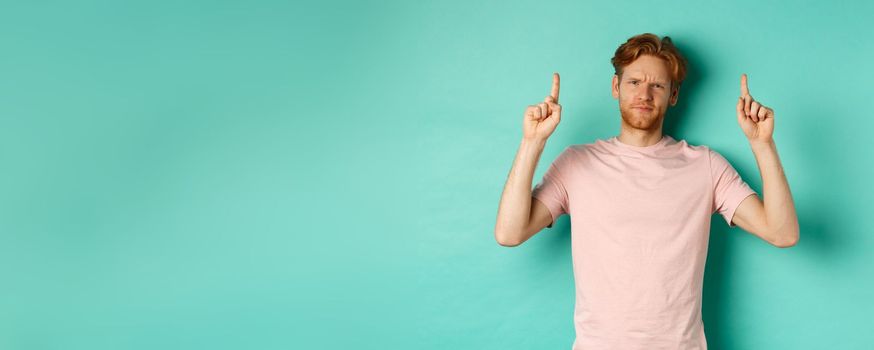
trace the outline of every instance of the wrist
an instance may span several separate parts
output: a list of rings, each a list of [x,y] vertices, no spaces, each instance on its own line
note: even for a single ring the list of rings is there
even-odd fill
[[[546,143],[546,139],[534,138],[527,138],[523,137],[521,143],[524,146],[531,146],[544,147]]]
[[[750,146],[753,150],[759,149],[763,149],[774,148],[775,144],[772,138],[767,140],[749,140]]]

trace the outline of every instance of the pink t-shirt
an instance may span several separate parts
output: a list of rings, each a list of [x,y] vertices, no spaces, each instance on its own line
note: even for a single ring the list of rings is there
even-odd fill
[[[723,156],[704,145],[694,146],[665,135],[658,143],[644,147],[623,144],[615,137],[590,143],[568,146],[549,167],[542,180],[531,193],[548,208],[554,220],[563,214],[570,214],[572,236],[571,241],[576,294],[574,316],[576,336],[573,350],[587,349],[682,349],[707,349],[701,313],[703,277],[712,215],[718,211],[733,228],[732,216],[743,199],[755,193]]]

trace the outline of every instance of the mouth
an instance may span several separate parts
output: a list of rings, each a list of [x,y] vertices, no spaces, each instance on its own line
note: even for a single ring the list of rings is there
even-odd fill
[[[655,108],[647,106],[633,106],[632,109],[635,109],[645,111],[651,111]]]

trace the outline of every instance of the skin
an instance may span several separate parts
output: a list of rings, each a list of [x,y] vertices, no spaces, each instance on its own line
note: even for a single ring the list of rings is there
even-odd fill
[[[737,122],[747,139],[756,159],[762,180],[764,201],[756,193],[744,199],[736,210],[731,222],[777,247],[792,247],[799,241],[799,226],[793,199],[773,140],[774,111],[753,98],[749,89],[747,76],[742,74],[740,84],[740,93],[736,107]],[[545,205],[531,196],[533,174],[548,137],[553,133],[561,118],[561,107],[559,103],[560,77],[554,72],[552,89],[543,102],[526,107],[523,120],[523,136],[501,198],[495,230],[495,238],[500,245],[510,247],[520,245],[552,222],[552,217]],[[666,62],[657,57],[644,55],[625,67],[621,75],[614,75],[612,81],[612,95],[618,100],[621,118],[619,141],[633,146],[649,146],[661,140],[664,117],[668,107],[676,104],[679,94],[679,85],[671,82]]]
[[[793,199],[773,140],[774,120],[774,110],[761,104],[751,96],[746,74],[742,74],[740,84],[740,95],[736,105],[737,121],[748,141],[755,156],[763,184],[764,201],[757,195],[751,195],[744,199],[738,207],[732,221],[746,231],[752,233],[778,247],[791,247],[798,243],[800,233],[800,229]]]
[[[647,146],[657,143],[662,137],[662,130],[664,118],[668,107],[676,104],[679,92],[679,84],[672,83],[666,62],[660,58],[648,55],[640,57],[622,69],[621,75],[614,75],[612,79],[612,96],[618,100],[621,118],[620,133],[617,137],[620,142],[635,146]]]

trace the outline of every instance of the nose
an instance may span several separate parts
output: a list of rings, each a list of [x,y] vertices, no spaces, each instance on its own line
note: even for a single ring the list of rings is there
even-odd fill
[[[649,101],[653,100],[653,95],[651,91],[649,86],[641,86],[639,90],[640,90],[638,94],[638,98],[642,100]]]

